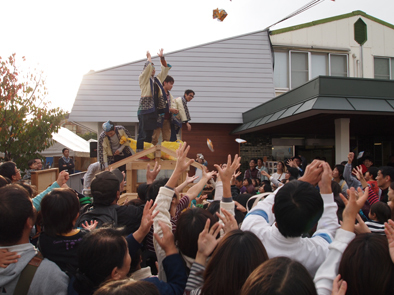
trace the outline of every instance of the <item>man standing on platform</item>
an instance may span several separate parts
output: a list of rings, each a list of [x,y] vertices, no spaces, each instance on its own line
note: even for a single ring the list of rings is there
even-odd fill
[[[191,131],[191,125],[189,122],[191,119],[187,104],[189,102],[194,98],[195,94],[196,93],[192,90],[188,89],[189,90],[186,90],[183,97],[179,97],[175,100],[177,108],[179,111],[179,115],[182,122],[186,124],[188,131]]]
[[[163,50],[162,48],[158,54],[160,58],[161,64],[161,73],[155,77],[155,68],[148,50],[147,55],[147,61],[144,66],[143,72],[139,75],[139,83],[141,90],[141,96],[138,111],[139,127],[137,143],[137,152],[142,151],[144,147],[144,142],[151,143],[154,130],[158,127],[159,115],[165,113],[166,108],[168,111],[168,101],[167,96],[162,84],[171,68],[164,58]]]

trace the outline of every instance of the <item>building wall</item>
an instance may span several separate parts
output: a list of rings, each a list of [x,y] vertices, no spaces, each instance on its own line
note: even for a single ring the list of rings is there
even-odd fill
[[[299,47],[304,47],[298,50],[324,51],[334,53],[340,50],[348,50],[349,74],[350,77],[362,77],[361,65],[361,61],[363,61],[364,78],[374,78],[374,56],[390,57],[394,57],[394,29],[374,21],[361,15],[355,15],[350,17],[299,29],[271,35],[271,40],[274,47],[280,45]],[[367,24],[367,41],[363,46],[363,60],[361,57],[360,45],[354,39],[354,23],[360,18]],[[276,95],[282,94],[285,90],[276,89]]]
[[[227,163],[227,158],[228,154],[234,155],[239,153],[239,145],[235,140],[238,136],[229,134],[239,125],[229,124],[196,124],[192,124],[192,131],[188,132],[185,124],[183,124],[182,133],[182,140],[187,142],[187,144],[191,146],[188,158],[196,159],[197,153],[202,153],[208,162],[208,169],[210,170],[214,169],[214,164],[218,164]],[[207,137],[211,140],[214,148],[214,152],[210,151],[207,146]],[[194,174],[193,170],[190,175]]]
[[[193,89],[196,93],[195,98],[189,105],[193,123],[221,123],[238,124],[242,123],[242,113],[274,97],[272,55],[267,31],[258,32],[205,44],[171,53],[165,53],[167,62],[173,66],[168,75],[174,76],[175,82],[172,92],[173,97],[183,96],[185,89]],[[138,78],[147,59],[142,60],[108,69],[89,73],[84,76],[82,81],[70,115],[70,120],[81,123],[86,122],[103,122],[109,120],[127,123],[137,122],[137,112],[140,96]],[[160,71],[160,60],[154,56],[153,61],[156,66],[156,72]]]

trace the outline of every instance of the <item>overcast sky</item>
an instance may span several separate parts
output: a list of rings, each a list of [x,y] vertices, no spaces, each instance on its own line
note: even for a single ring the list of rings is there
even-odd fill
[[[91,70],[99,70],[131,62],[145,58],[146,51],[150,50],[153,56],[157,53],[159,48],[164,48],[164,52],[169,52],[221,39],[261,30],[283,18],[309,2],[311,0],[205,0],[193,1],[189,0],[109,1],[92,0],[64,1],[0,0],[2,31],[0,40],[0,55],[3,59],[13,53],[20,57],[26,56],[29,66],[41,68],[47,77],[47,85],[52,105],[61,107],[70,112],[83,76]],[[394,0],[338,0],[334,1],[326,0],[324,2],[297,16],[272,28],[276,29],[359,10],[385,21],[394,24]],[[218,8],[225,9],[229,15],[222,23],[212,19],[212,10]]]

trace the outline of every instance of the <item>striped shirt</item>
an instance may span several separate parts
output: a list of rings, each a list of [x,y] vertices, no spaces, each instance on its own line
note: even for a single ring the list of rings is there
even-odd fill
[[[371,231],[373,233],[384,235],[385,235],[384,231],[385,227],[384,224],[382,224],[376,221],[366,221],[365,223]]]

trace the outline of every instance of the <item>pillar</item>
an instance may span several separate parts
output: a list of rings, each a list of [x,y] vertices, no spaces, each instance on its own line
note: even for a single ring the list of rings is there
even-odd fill
[[[347,160],[347,157],[350,150],[350,137],[349,132],[350,118],[341,118],[339,119],[335,119],[335,164],[338,164],[342,162]]]

